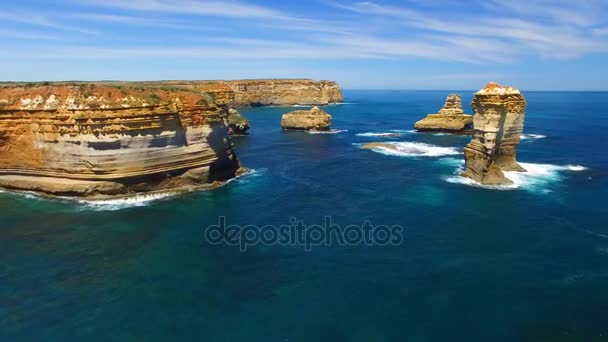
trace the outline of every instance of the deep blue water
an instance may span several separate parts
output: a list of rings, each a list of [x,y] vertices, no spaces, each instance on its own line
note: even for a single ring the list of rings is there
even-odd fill
[[[460,153],[469,138],[408,132],[416,120],[439,109],[449,91],[346,91],[346,104],[326,107],[334,118],[333,128],[347,131],[335,134],[313,134],[281,131],[279,115],[294,108],[257,108],[241,110],[252,123],[251,136],[236,138],[236,145],[243,164],[257,171],[220,189],[151,202],[141,206],[109,205],[98,207],[0,193],[0,341],[165,341],[169,340],[234,341],[608,341],[608,161],[606,137],[608,130],[608,93],[529,92],[525,134],[534,134],[520,143],[518,159],[537,173],[514,190],[491,190],[460,184],[453,178],[463,154],[427,156],[393,156],[359,148],[358,144],[373,141],[411,142],[422,151],[446,146]],[[405,227],[402,243],[395,246],[320,246],[307,253],[302,246],[257,245],[242,253],[238,247],[206,243],[203,230],[224,215],[230,224],[288,224],[291,216],[316,225],[329,215],[339,225],[360,224],[364,221]],[[357,136],[361,133],[381,133],[402,130],[398,138]],[[461,92],[468,111],[472,92]]]

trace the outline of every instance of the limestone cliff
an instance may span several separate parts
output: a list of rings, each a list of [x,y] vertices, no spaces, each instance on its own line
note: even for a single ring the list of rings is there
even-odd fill
[[[471,134],[472,116],[465,114],[462,108],[461,96],[454,94],[452,94],[447,96],[444,106],[437,114],[430,114],[423,119],[415,123],[415,128],[419,131],[444,132],[458,134]]]
[[[174,190],[179,191],[216,186],[239,173],[240,165],[234,152],[225,122],[226,107],[216,104],[212,95],[191,89],[146,86],[131,84],[67,84],[8,86],[0,88],[0,187],[34,191],[50,195],[100,198],[129,195],[141,192]]]
[[[299,80],[292,80],[278,79],[276,80],[246,80],[226,81],[227,85],[233,90],[235,98],[234,104],[238,107],[245,106],[288,105],[326,105],[332,103],[339,103],[343,101],[343,94],[337,82],[327,81]]]
[[[523,172],[527,171],[516,162],[516,147],[520,142],[525,116],[526,101],[520,91],[511,87],[504,87],[494,83],[489,83],[485,88],[476,93],[472,105],[474,112],[473,121],[474,129],[472,141],[465,147],[466,168],[463,175],[483,184],[492,185],[502,185],[513,183],[504,175],[503,171],[518,171]]]
[[[310,110],[300,110],[287,113],[282,116],[281,122],[283,129],[315,130],[318,131],[326,131],[330,129],[332,121],[331,115],[322,110],[317,107],[315,107]]]

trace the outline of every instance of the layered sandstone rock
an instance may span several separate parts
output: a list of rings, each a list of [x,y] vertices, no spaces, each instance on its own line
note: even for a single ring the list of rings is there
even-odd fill
[[[513,183],[504,175],[503,171],[516,171],[523,172],[527,171],[516,162],[516,147],[519,143],[524,124],[526,103],[524,96],[515,88],[501,86],[495,83],[489,83],[485,88],[476,93],[472,105],[474,112],[473,120],[474,130],[472,141],[465,147],[466,168],[463,175],[483,184],[492,185],[504,185]]]
[[[324,131],[329,130],[332,122],[332,118],[331,115],[317,107],[315,107],[309,110],[300,110],[287,113],[282,116],[281,122],[283,129],[290,129],[309,130]]]
[[[229,133],[233,135],[246,135],[250,127],[249,122],[246,118],[242,116],[240,112],[235,109],[229,108],[229,114],[227,120]]]
[[[454,94],[452,94],[447,96],[444,106],[437,114],[430,114],[423,119],[415,123],[415,129],[419,131],[439,132],[443,132],[459,134],[471,134],[472,119],[471,115],[464,114],[462,107],[461,96]]]
[[[246,80],[226,81],[226,84],[231,88],[234,93],[235,99],[234,105],[237,107],[244,106],[288,105],[324,105],[343,102],[343,95],[339,85],[335,82],[330,81],[294,80],[277,79],[275,80]]]
[[[11,86],[0,88],[0,187],[35,191],[50,195],[101,198],[155,191],[180,191],[217,186],[238,174],[241,168],[233,149],[225,122],[227,108],[216,104],[210,94],[190,89],[124,85],[88,84],[70,84]]]

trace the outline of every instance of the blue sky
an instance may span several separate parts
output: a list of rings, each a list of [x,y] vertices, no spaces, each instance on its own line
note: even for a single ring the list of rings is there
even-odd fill
[[[339,81],[346,89],[478,89],[491,80],[530,90],[608,90],[608,0],[405,0],[380,1],[312,0],[242,0],[238,1],[188,0],[22,0],[6,2],[0,7],[0,38],[3,42],[0,54],[0,80],[96,80],[109,79],[132,80],[181,79],[292,78],[330,79]]]

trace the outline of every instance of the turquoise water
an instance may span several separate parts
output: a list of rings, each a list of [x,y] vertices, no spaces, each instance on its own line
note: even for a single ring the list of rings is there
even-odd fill
[[[107,203],[100,206],[43,200],[28,196],[0,193],[0,341],[128,341],[202,340],[206,341],[608,341],[608,160],[606,138],[608,127],[608,93],[526,92],[529,104],[524,139],[519,147],[519,158],[533,175],[517,179],[517,189],[489,190],[465,184],[457,175],[467,137],[413,133],[409,131],[416,120],[439,109],[448,91],[346,91],[346,104],[326,107],[334,118],[335,135],[281,131],[280,115],[291,108],[255,108],[241,111],[252,123],[251,136],[238,138],[236,144],[242,163],[256,171],[220,189],[142,203]],[[403,242],[396,246],[317,246],[307,253],[302,246],[257,245],[242,253],[238,247],[206,243],[203,230],[224,215],[230,224],[287,224],[291,216],[317,225],[329,214],[339,225],[360,224],[369,218],[373,223],[404,226]],[[396,142],[403,153],[391,155],[359,148],[359,144],[374,141]],[[472,92],[463,92],[463,103],[470,103]],[[372,136],[398,131],[399,136]]]

